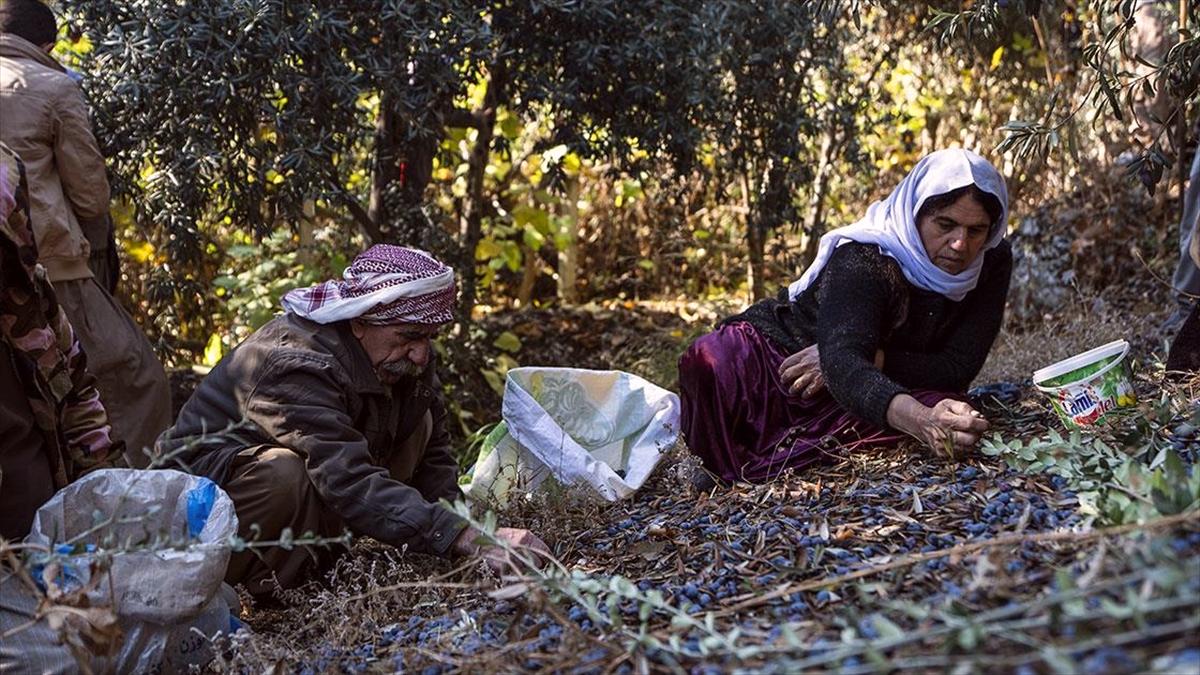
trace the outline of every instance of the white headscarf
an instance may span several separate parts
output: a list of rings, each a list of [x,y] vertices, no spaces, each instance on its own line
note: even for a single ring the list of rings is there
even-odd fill
[[[877,245],[882,253],[896,260],[906,278],[917,287],[943,295],[954,301],[960,301],[976,286],[983,263],[984,252],[998,245],[1006,233],[1008,195],[1003,177],[986,159],[971,151],[955,148],[936,151],[922,158],[885,200],[872,203],[863,218],[854,224],[830,231],[821,238],[816,258],[800,278],[789,286],[789,298],[794,300],[815,281],[837,247],[850,241]],[[938,268],[929,258],[917,228],[916,215],[926,200],[972,184],[999,199],[1002,211],[979,255],[963,272],[955,275]]]

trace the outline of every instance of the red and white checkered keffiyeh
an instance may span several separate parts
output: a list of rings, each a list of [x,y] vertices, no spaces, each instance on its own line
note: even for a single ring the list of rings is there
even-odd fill
[[[452,322],[456,295],[453,270],[421,250],[379,243],[360,254],[344,272],[344,279],[324,282],[311,287],[292,290],[283,297],[282,304],[286,310],[319,323],[326,324],[342,320],[357,319],[376,325],[407,323],[433,325]]]

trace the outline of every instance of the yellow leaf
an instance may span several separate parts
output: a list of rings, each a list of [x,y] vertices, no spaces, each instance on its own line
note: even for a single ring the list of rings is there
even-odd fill
[[[519,367],[519,362],[515,359],[507,354],[498,354],[495,359],[497,367],[497,371],[501,374],[507,374],[509,370]]]
[[[499,395],[503,395],[504,391],[504,380],[502,375],[495,370],[489,369],[480,369],[481,374],[482,374],[490,387]]]
[[[220,361],[224,354],[224,349],[221,337],[217,332],[210,336],[204,351],[202,365],[213,367]]]
[[[475,259],[480,261],[489,260],[500,255],[504,249],[496,242],[490,238],[486,238],[481,240],[477,246],[476,251]]]
[[[1005,46],[1000,46],[993,52],[991,60],[990,69],[994,70],[998,67],[1002,59],[1005,50]]]
[[[148,242],[143,241],[141,242],[126,242],[125,247],[126,253],[140,264],[146,264],[153,257],[155,250],[153,246]]]

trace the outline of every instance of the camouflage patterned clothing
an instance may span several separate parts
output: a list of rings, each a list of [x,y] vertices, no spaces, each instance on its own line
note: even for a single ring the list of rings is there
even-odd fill
[[[29,218],[28,195],[23,166],[12,150],[0,142],[0,337],[14,355],[14,366],[37,425],[45,438],[56,490],[90,470],[107,466],[122,455],[120,444],[113,441],[106,411],[100,400],[94,377],[86,370],[86,358],[68,320],[59,306],[44,269],[37,262],[37,249]]]

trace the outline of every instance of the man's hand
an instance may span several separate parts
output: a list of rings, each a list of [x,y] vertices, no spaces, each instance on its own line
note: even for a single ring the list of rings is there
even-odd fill
[[[930,409],[909,395],[901,395],[894,398],[888,410],[888,420],[892,426],[919,439],[935,450],[946,451],[953,453],[974,447],[990,426],[986,418],[967,403],[951,399],[942,399]]]
[[[825,385],[825,380],[821,370],[818,346],[815,344],[787,357],[779,367],[779,373],[783,384],[790,395],[800,394],[803,399],[811,398],[824,389]]]
[[[481,535],[479,531],[472,527],[467,527],[460,534],[452,545],[452,550],[461,555],[468,556],[480,555],[492,570],[501,574],[510,571],[520,571],[517,567],[516,561],[503,547],[490,545],[481,546],[475,543]],[[550,556],[550,550],[542,540],[527,530],[515,528],[498,528],[495,533],[495,538],[505,542],[518,551],[525,549],[534,555],[530,556],[536,561],[540,561],[541,555]]]

